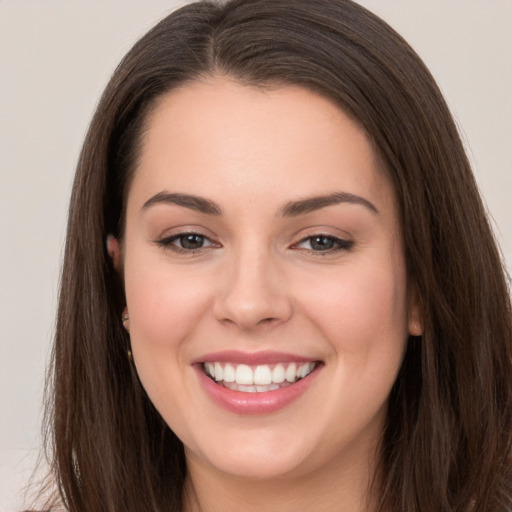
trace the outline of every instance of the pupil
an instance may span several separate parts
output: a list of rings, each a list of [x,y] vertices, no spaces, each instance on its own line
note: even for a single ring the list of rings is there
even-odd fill
[[[203,237],[199,235],[191,234],[183,236],[182,236],[180,240],[182,247],[186,249],[194,249],[201,248],[203,244]]]
[[[311,241],[311,245],[314,250],[325,250],[332,249],[334,245],[334,242],[332,238],[324,236],[316,236],[318,237],[313,237]]]

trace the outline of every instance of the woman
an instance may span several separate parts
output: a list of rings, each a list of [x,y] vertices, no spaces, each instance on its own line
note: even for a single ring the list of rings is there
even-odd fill
[[[51,407],[48,420],[55,457],[53,468],[64,507],[69,511],[118,510],[214,511],[233,510],[504,511],[511,507],[512,447],[512,327],[510,301],[499,255],[453,120],[430,74],[408,45],[380,20],[356,4],[342,0],[239,0],[220,5],[205,2],[189,5],[167,17],[136,44],[117,69],[100,102],[80,156],[71,204],[54,355]]]

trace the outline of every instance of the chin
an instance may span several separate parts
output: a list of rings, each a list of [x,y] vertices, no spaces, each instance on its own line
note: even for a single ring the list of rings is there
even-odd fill
[[[207,446],[193,450],[186,448],[187,459],[192,458],[202,464],[206,463],[222,473],[237,478],[256,480],[273,480],[288,476],[307,472],[307,466],[311,466],[313,449],[308,449],[306,444],[302,442],[293,442],[290,438],[288,433],[287,440],[283,442],[282,436],[270,436],[254,435],[252,441],[248,438],[240,442],[232,437],[227,441],[215,443],[212,442]]]
[[[231,454],[227,456],[221,461],[208,461],[219,471],[232,477],[241,479],[262,481],[269,480],[275,480],[300,473],[304,472],[304,461],[293,458],[264,453],[256,457],[241,456],[237,454]]]

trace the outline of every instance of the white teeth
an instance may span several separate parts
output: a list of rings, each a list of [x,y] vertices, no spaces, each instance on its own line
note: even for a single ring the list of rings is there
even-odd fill
[[[214,378],[215,377],[215,373],[214,364],[210,362],[206,363],[205,364],[206,372],[212,377]]]
[[[285,370],[283,364],[279,364],[273,369],[272,374],[272,382],[279,384],[285,381]]]
[[[224,382],[224,387],[235,391],[248,392],[265,392],[272,391],[283,387],[276,384],[272,384],[264,386],[256,386],[254,385],[250,386],[244,385],[240,385],[236,383],[228,383]],[[290,385],[288,382],[286,385]]]
[[[296,380],[297,376],[297,371],[295,363],[291,363],[286,370],[285,375],[286,380],[289,382],[293,382]]]
[[[261,392],[272,391],[280,388],[281,387],[276,384],[269,384],[271,385],[261,386],[256,386],[257,392]]]
[[[283,387],[305,377],[315,369],[315,362],[308,362],[300,364],[294,363],[279,363],[272,368],[268,365],[260,365],[253,367],[243,364],[212,362],[206,362],[204,366],[205,373],[218,382],[222,382],[225,386],[238,391],[251,392],[258,392],[269,391]]]
[[[236,367],[235,378],[236,384],[251,385],[254,383],[253,372],[249,366],[241,364]]]
[[[272,372],[269,367],[270,366],[264,365],[260,365],[255,368],[254,374],[254,384],[259,385],[267,385],[272,383]]]
[[[299,379],[303,378],[309,374],[313,369],[314,367],[314,363],[307,363],[305,364],[300,366],[297,371],[297,375]]]
[[[223,369],[220,363],[216,362],[214,366],[215,374],[215,380],[218,381],[224,380],[223,379]]]
[[[223,378],[224,382],[228,382],[230,383],[235,382],[235,371],[234,367],[230,364],[226,364],[223,371]]]

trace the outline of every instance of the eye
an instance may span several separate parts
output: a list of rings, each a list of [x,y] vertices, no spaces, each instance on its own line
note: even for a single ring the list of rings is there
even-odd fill
[[[218,247],[219,245],[215,243],[207,237],[199,233],[188,232],[186,233],[179,233],[157,241],[157,244],[162,247],[170,249],[178,253],[194,253],[203,249],[211,247]]]
[[[342,250],[348,250],[353,246],[353,242],[329,235],[323,234],[318,234],[306,237],[293,247],[296,248],[321,253],[330,253]]]
[[[179,235],[171,241],[175,243],[181,248],[191,250],[202,248],[205,244],[208,239],[201,235],[193,233],[189,233],[185,234]]]

